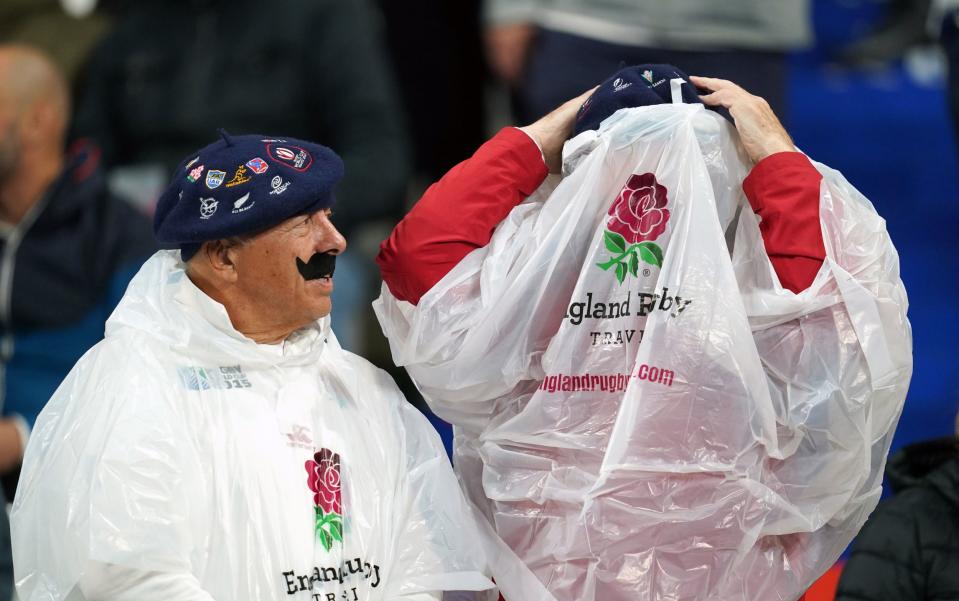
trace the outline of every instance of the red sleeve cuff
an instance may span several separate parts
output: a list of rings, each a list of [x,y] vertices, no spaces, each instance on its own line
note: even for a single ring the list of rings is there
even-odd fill
[[[507,127],[500,130],[490,141],[500,143],[512,153],[515,154],[515,163],[520,168],[516,176],[519,189],[526,196],[532,194],[542,183],[548,174],[548,169],[545,163],[541,149],[529,135],[515,127]]]
[[[794,182],[809,183],[814,180],[817,188],[817,213],[818,211],[818,188],[821,176],[809,160],[807,156],[800,152],[779,152],[768,156],[757,163],[743,182],[743,189],[754,211],[758,213],[764,210],[766,200],[779,198],[781,189],[790,185]]]
[[[797,293],[809,287],[826,257],[819,215],[821,176],[806,156],[798,152],[781,152],[769,156],[759,162],[743,183],[743,188],[752,208],[761,218],[760,227],[767,253],[783,286]]]

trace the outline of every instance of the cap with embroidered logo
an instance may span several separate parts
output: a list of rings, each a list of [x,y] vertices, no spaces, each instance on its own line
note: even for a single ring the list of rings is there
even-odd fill
[[[621,68],[601,84],[597,88],[584,103],[579,110],[574,128],[574,136],[584,131],[597,129],[604,120],[620,109],[668,103],[672,102],[672,80],[681,79],[687,82],[679,87],[683,103],[703,104],[694,86],[690,83],[687,75],[676,67],[666,64],[643,64]],[[726,109],[721,107],[717,112],[732,122],[731,117]]]
[[[154,221],[154,233],[160,244],[180,246],[182,259],[187,260],[207,241],[266,230],[293,216],[311,213],[331,206],[334,202],[333,187],[343,178],[344,164],[337,154],[325,146],[291,138],[256,135],[232,136],[221,130],[221,139],[190,155],[178,166],[169,185],[158,201]]]

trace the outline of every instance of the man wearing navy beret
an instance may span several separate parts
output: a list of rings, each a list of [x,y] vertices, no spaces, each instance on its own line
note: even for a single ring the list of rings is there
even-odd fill
[[[343,163],[332,150],[306,141],[258,135],[230,136],[222,131],[220,140],[185,158],[159,202],[155,218],[156,238],[179,249],[158,252],[143,266],[107,324],[105,340],[80,360],[41,414],[29,444],[12,520],[16,571],[21,599],[303,600],[310,601],[439,600],[444,590],[468,591],[489,589],[480,540],[437,434],[383,372],[340,347],[329,325],[335,261],[347,244],[331,221],[335,185],[343,175]]]

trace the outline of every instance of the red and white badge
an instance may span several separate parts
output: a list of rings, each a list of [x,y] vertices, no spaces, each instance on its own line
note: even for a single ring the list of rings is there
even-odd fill
[[[300,172],[306,171],[312,164],[312,156],[305,149],[295,146],[284,144],[276,144],[270,143],[266,145],[268,157],[273,161],[286,166]]]
[[[256,157],[247,162],[246,164],[254,173],[258,174],[262,174],[268,170],[268,164],[261,157]]]

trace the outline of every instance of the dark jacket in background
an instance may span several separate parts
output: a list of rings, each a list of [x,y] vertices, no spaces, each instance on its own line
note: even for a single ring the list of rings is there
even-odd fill
[[[2,348],[0,352],[2,416],[19,415],[31,426],[44,405],[79,358],[103,337],[105,322],[140,265],[156,248],[149,219],[107,191],[104,179],[98,168],[98,152],[89,146],[71,153],[64,171],[48,190],[44,197],[22,222],[0,236],[0,322],[2,326]]]
[[[75,135],[92,137],[103,147],[105,165],[161,164],[170,172],[187,154],[214,141],[221,127],[234,134],[255,133],[305,138],[330,147],[343,157],[347,175],[337,188],[336,223],[345,233],[363,221],[402,216],[408,164],[402,109],[380,36],[379,13],[364,0],[139,0],[125,3],[118,12],[115,28],[97,48],[88,70],[86,89],[78,104]]]
[[[950,438],[918,443],[904,448],[891,458],[887,471],[888,482],[896,493],[893,498],[881,502],[857,538],[851,555],[842,573],[836,597],[836,601],[953,601],[959,599],[959,439]]]

